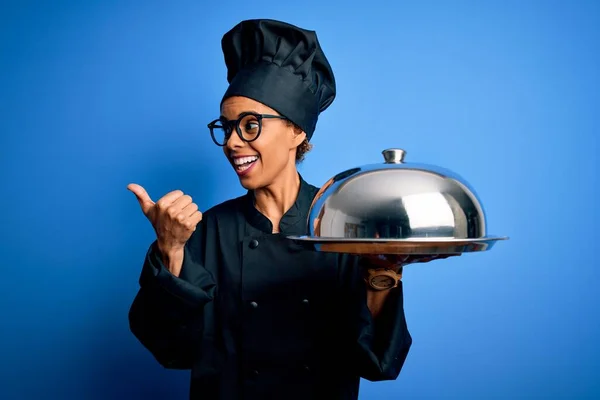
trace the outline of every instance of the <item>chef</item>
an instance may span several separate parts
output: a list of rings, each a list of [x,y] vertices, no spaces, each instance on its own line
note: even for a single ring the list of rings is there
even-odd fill
[[[380,263],[350,255],[315,252],[312,247],[289,240],[287,235],[306,235],[309,208],[318,188],[306,182],[297,170],[297,163],[306,156],[320,113],[329,107],[337,94],[333,71],[318,41],[316,33],[279,21],[262,19],[242,21],[223,36],[222,47],[229,85],[220,104],[220,116],[208,125],[213,141],[220,147],[247,193],[201,212],[190,196],[178,190],[166,194],[155,202],[139,184],[128,185],[156,231],[156,238],[146,254],[139,282],[140,288],[129,312],[130,330],[164,368],[191,369],[190,399],[287,399],[358,399],[360,377],[373,381],[397,379],[412,343],[404,315],[400,265]]]

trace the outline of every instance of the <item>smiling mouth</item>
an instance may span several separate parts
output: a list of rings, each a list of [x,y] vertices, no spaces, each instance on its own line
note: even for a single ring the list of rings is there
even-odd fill
[[[249,157],[245,157],[235,158],[233,159],[233,163],[234,167],[237,172],[243,172],[251,167],[259,158],[258,156],[247,156]]]

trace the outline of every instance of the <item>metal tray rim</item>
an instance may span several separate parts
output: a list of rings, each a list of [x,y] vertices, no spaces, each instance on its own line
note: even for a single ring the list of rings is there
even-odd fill
[[[346,238],[324,237],[317,237],[305,235],[287,236],[288,239],[308,242],[319,243],[374,243],[372,244],[381,243],[416,244],[431,243],[453,244],[472,243],[484,243],[501,240],[508,240],[509,238],[505,236],[487,236],[479,238],[451,238],[429,237],[402,239],[380,238]]]

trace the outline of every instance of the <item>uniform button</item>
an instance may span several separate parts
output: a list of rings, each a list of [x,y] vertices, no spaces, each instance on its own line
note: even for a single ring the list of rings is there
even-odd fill
[[[303,301],[302,299],[302,304],[306,306],[310,305],[309,304],[309,300],[308,299],[304,299]]]
[[[257,302],[252,301],[250,304],[250,306],[254,309],[256,309],[258,306]]]
[[[252,370],[251,375],[251,376],[256,378],[257,376],[258,378],[259,372],[258,370],[257,370]]]
[[[249,246],[252,249],[254,249],[258,247],[259,243],[256,239],[254,239],[250,241]]]
[[[304,365],[303,369],[304,369],[305,372],[310,372],[311,370],[309,366],[308,365]]]

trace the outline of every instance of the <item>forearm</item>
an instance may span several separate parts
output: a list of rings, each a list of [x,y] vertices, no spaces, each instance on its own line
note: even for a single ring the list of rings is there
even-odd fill
[[[340,264],[340,278],[344,284],[344,297],[340,300],[347,305],[347,330],[356,332],[357,336],[352,338],[352,367],[360,377],[373,381],[392,379],[397,377],[406,357],[411,344],[411,338],[406,325],[403,304],[403,291],[402,282],[398,280],[395,288],[388,290],[377,291],[371,288],[371,284],[375,287],[387,286],[385,280],[378,279],[374,282],[369,279],[369,268],[385,268],[396,267],[398,276],[402,270],[389,263],[382,265],[377,258],[372,263],[373,257],[341,257]]]
[[[360,374],[363,378],[373,381],[396,379],[401,370],[411,345],[412,341],[405,319],[403,304],[403,294],[402,281],[396,288],[376,293],[370,295],[373,305],[379,309],[370,309],[364,304],[363,318],[358,341],[358,362]],[[374,311],[378,318],[373,316]]]
[[[212,276],[202,265],[194,262],[183,252],[181,261],[177,260],[177,255],[167,258],[161,254],[156,243],[152,244],[147,254],[140,278],[140,289],[131,307],[129,314],[130,330],[155,357],[166,368],[189,368],[190,362],[188,355],[190,347],[199,336],[202,329],[204,306],[212,301],[216,284]],[[178,277],[169,271],[170,265],[181,263]]]
[[[367,306],[375,320],[380,314],[390,294],[393,289],[380,291],[370,290],[372,289],[367,288],[367,296],[366,300],[367,302]]]
[[[366,289],[367,293],[366,298],[367,305],[374,319],[380,315],[381,311],[392,292],[397,289],[402,277],[402,267],[390,268],[383,268],[379,265],[371,263],[365,266],[365,268],[368,279],[365,279]],[[387,274],[388,282],[390,286],[395,284],[395,286],[386,289],[379,282],[379,288],[384,290],[378,290],[371,286],[368,281],[372,279],[378,279],[374,277],[378,274]],[[373,272],[374,275],[370,275],[369,271]],[[391,280],[394,276],[395,282]]]
[[[131,306],[129,313],[129,329],[145,348],[149,350],[158,362],[165,368],[186,369],[191,367],[190,348],[193,348],[194,340],[199,337],[202,330],[202,323],[203,309],[189,309],[159,287],[154,288],[146,287],[139,290]]]
[[[166,249],[162,247],[158,242],[157,246],[159,250],[163,264],[168,269],[170,273],[176,277],[179,277],[183,265],[184,257],[184,248],[176,249]]]

